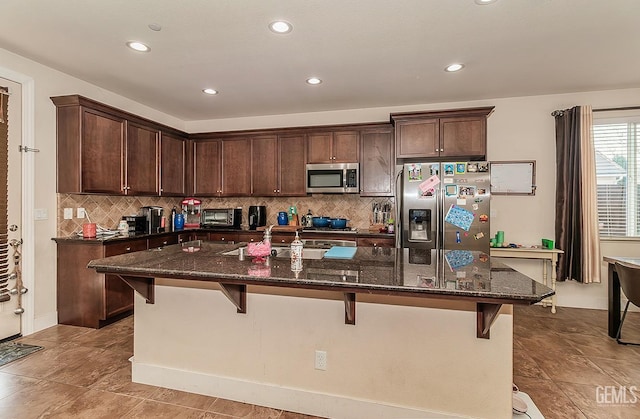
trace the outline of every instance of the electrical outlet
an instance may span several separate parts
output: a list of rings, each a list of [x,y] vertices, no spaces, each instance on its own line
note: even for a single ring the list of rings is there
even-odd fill
[[[66,220],[73,219],[73,208],[64,208],[64,219]]]
[[[327,352],[325,351],[316,350],[315,353],[315,369],[322,370],[327,370]]]
[[[85,208],[84,208],[80,207],[82,208],[77,208],[77,217],[78,219],[82,219],[86,217]]]

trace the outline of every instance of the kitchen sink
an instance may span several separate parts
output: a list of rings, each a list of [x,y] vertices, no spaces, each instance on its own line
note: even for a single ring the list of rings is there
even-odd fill
[[[303,248],[303,259],[322,259],[324,255],[329,249],[311,248]],[[291,251],[289,247],[272,246],[272,252],[275,251],[276,253],[275,258],[291,258]],[[247,247],[243,246],[233,250],[222,253],[224,255],[228,255],[235,256],[244,255],[245,257],[249,257],[246,252]]]
[[[309,248],[304,248],[302,254],[302,259],[323,259],[324,255],[329,249]],[[277,253],[276,258],[291,258],[291,252],[290,248],[285,248]]]

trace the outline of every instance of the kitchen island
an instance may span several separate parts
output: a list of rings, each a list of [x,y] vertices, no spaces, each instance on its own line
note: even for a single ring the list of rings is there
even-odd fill
[[[358,247],[353,259],[306,259],[300,272],[293,272],[288,258],[271,257],[259,264],[235,250],[241,246],[204,243],[171,246],[92,261],[89,266],[99,272],[118,275],[136,290],[133,381],[325,417],[421,417],[455,415],[479,417],[510,417],[512,372],[512,304],[532,304],[553,294],[548,288],[498,263],[493,265],[485,278],[446,281],[421,275],[419,266],[407,264],[403,249]]]

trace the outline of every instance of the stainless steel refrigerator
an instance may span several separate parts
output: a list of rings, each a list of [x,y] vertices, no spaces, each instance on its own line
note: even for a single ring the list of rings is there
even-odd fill
[[[415,281],[417,286],[430,286],[439,288],[466,289],[485,289],[489,286],[490,256],[490,168],[488,162],[476,162],[406,163],[401,168],[401,194],[398,198],[401,223],[399,246],[402,250],[402,261],[408,281]]]

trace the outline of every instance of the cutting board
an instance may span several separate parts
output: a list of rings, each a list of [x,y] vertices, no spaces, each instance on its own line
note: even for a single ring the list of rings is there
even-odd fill
[[[352,259],[357,251],[357,247],[350,247],[334,246],[326,252],[323,257],[325,258],[344,259]]]

